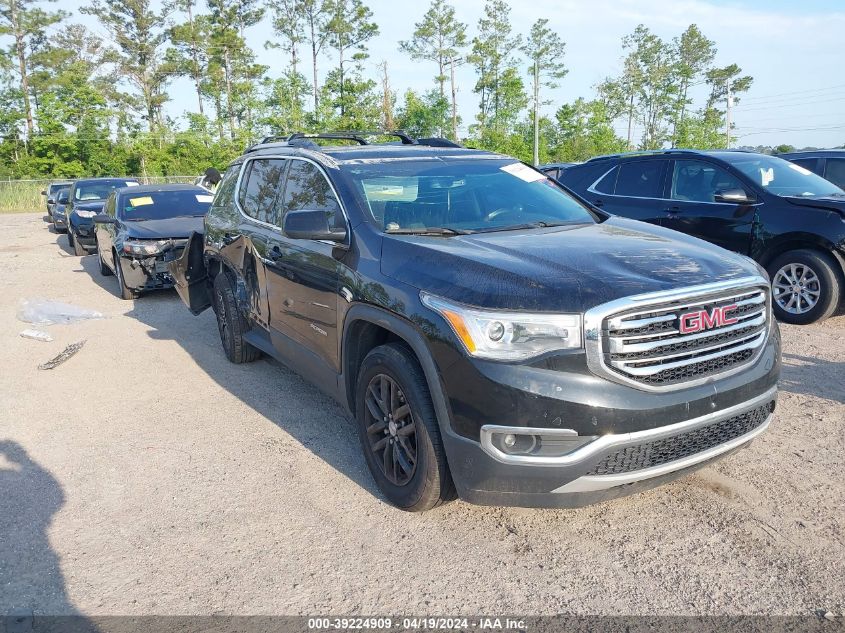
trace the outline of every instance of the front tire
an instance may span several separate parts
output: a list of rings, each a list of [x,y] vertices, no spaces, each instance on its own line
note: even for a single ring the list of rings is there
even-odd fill
[[[392,504],[405,511],[425,511],[453,498],[455,493],[432,401],[425,378],[414,355],[405,345],[392,343],[374,348],[363,361],[358,376],[356,390],[356,418],[362,447],[368,467],[380,490]]]
[[[69,229],[68,234],[68,238],[70,243],[74,250],[74,254],[77,256],[84,256],[87,254],[83,246],[79,242],[79,241],[73,233],[72,229]]]
[[[107,266],[102,256],[102,252],[98,249],[97,253],[98,257],[99,268],[101,276],[111,276],[115,273]]]
[[[259,350],[244,340],[244,335],[249,329],[249,323],[238,308],[231,278],[222,270],[215,278],[213,286],[213,305],[218,325],[222,345],[227,358],[232,363],[239,364],[253,361],[259,358],[261,354]]]
[[[781,321],[792,324],[805,325],[824,320],[831,316],[838,307],[842,290],[841,272],[835,261],[825,253],[807,249],[801,249],[784,253],[773,260],[767,269],[772,282],[772,300],[775,316]]]

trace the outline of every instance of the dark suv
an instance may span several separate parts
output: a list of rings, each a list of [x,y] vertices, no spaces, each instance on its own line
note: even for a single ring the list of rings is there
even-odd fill
[[[67,230],[68,242],[77,256],[82,256],[97,248],[96,236],[93,218],[101,212],[107,198],[113,190],[124,187],[139,186],[138,180],[134,178],[91,178],[76,180],[70,187],[68,201],[65,210],[67,221]]]
[[[845,149],[815,150],[778,154],[778,157],[788,160],[809,170],[823,177],[841,188],[845,189]]]
[[[845,194],[840,188],[806,169],[777,157],[741,151],[712,151],[666,150],[654,152],[615,155],[595,158],[564,170],[558,178],[561,183],[593,204],[613,214],[648,222],[696,236],[732,251],[748,255],[767,269],[772,283],[774,310],[778,318],[788,323],[809,324],[826,318],[837,311],[845,284]]]
[[[766,272],[749,259],[679,233],[603,213],[576,199],[540,172],[507,156],[460,148],[430,147],[403,136],[403,144],[368,144],[363,136],[351,136],[360,146],[320,147],[301,134],[284,141],[260,143],[228,166],[206,219],[204,235],[194,234],[180,259],[170,265],[179,293],[195,314],[213,305],[225,354],[237,364],[268,354],[295,369],[341,403],[356,420],[366,462],[385,498],[405,510],[426,510],[457,493],[471,503],[574,507],[639,491],[685,473],[743,445],[766,429],[774,412],[780,363],[780,337],[772,317]]]

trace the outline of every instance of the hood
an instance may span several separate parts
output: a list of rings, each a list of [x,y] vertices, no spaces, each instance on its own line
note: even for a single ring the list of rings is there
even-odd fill
[[[187,238],[193,232],[202,232],[204,216],[193,217],[184,216],[179,217],[138,221],[127,221],[123,223],[126,236],[131,238],[146,239],[179,238]]]
[[[804,207],[815,208],[831,211],[836,211],[845,216],[845,196],[837,195],[832,195],[828,196],[804,197],[783,196],[783,198],[793,205]]]
[[[89,200],[87,201],[82,201],[74,203],[74,210],[81,211],[89,211],[100,212],[103,208],[106,200]]]
[[[412,286],[461,303],[495,309],[580,312],[620,297],[751,276],[760,274],[756,264],[748,258],[674,231],[623,218],[613,217],[600,224],[553,228],[521,232],[503,232],[451,237],[383,236],[382,273]]]

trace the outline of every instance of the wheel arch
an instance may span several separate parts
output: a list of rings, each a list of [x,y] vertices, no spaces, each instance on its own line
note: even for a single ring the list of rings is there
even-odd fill
[[[806,233],[794,233],[782,236],[766,245],[755,258],[763,267],[767,268],[775,258],[786,252],[796,250],[810,250],[822,252],[832,257],[838,263],[840,275],[845,276],[845,257],[839,253],[833,243],[817,235]]]
[[[441,430],[444,434],[450,429],[448,407],[436,365],[423,336],[411,322],[381,308],[369,305],[357,304],[348,309],[344,322],[341,343],[341,378],[345,403],[350,413],[355,414],[355,385],[360,365],[367,353],[376,346],[393,341],[406,344],[414,354],[424,374]]]

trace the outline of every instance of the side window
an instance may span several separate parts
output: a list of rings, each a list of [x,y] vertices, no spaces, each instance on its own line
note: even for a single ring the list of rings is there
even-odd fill
[[[309,162],[301,160],[294,160],[291,164],[286,183],[284,197],[281,207],[281,214],[299,210],[321,210],[326,213],[329,227],[343,226],[342,214],[337,200],[326,177],[318,167]]]
[[[609,194],[613,194],[619,169],[618,167],[615,167],[607,173],[593,186],[593,190],[599,193]]]
[[[819,162],[818,158],[805,158],[801,159],[795,159],[790,161],[804,168],[820,175]]]
[[[229,167],[223,176],[219,185],[216,190],[212,205],[218,207],[222,206],[225,207],[232,205],[234,198],[234,192],[241,166],[242,165],[238,164]]]
[[[658,160],[640,160],[622,163],[619,167],[614,194],[620,196],[662,198],[661,178],[664,161]]]
[[[826,161],[825,178],[841,188],[845,188],[845,158],[827,158]]]
[[[265,223],[276,223],[274,208],[286,162],[284,159],[257,159],[250,162],[242,182],[239,193],[239,201],[245,214]]]
[[[723,169],[708,162],[697,160],[676,160],[674,164],[671,194],[671,199],[701,202],[715,202],[715,192],[734,189],[745,190],[743,184],[735,177]]]

